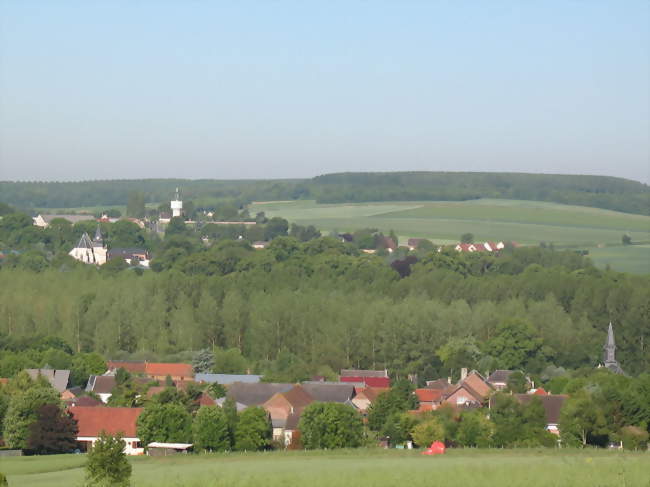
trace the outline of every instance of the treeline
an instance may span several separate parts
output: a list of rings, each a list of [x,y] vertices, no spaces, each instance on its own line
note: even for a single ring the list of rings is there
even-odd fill
[[[328,236],[302,243],[291,237],[277,237],[266,250],[253,250],[246,242],[223,241],[209,247],[194,247],[190,239],[179,235],[165,240],[167,246],[151,263],[154,272],[111,271],[78,264],[34,272],[22,267],[2,267],[0,274],[0,333],[14,339],[36,335],[55,336],[68,343],[73,350],[97,352],[113,357],[152,358],[209,347],[233,350],[243,359],[235,372],[248,369],[292,382],[316,374],[327,375],[342,368],[386,368],[399,375],[417,373],[421,379],[457,375],[460,367],[474,367],[481,371],[520,368],[548,379],[567,370],[599,364],[608,323],[614,322],[620,362],[631,375],[650,370],[650,278],[594,269],[589,260],[572,252],[537,248],[508,249],[499,256],[429,252],[409,255],[408,272],[397,273],[390,262],[401,258],[399,252],[388,255],[369,255]]]
[[[176,187],[181,187],[183,199],[193,201],[197,208],[210,207],[225,199],[239,206],[254,201],[273,200],[312,199],[322,203],[382,201],[441,200],[458,201],[485,198],[522,199],[588,206],[646,215],[650,215],[650,190],[646,184],[620,178],[600,176],[505,173],[394,172],[390,173],[345,173],[324,175],[304,180],[239,180],[235,181],[162,179],[67,182],[0,182],[0,193],[2,201],[24,209],[37,208],[69,208],[85,206],[125,205],[132,193],[143,193],[147,203],[167,202],[172,196]]]

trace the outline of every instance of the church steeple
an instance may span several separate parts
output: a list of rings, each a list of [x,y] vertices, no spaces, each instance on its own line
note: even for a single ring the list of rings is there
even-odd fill
[[[100,226],[98,223],[96,230],[93,242],[97,244],[103,245],[103,239]]]
[[[604,366],[613,372],[621,374],[625,374],[624,373],[617,361],[615,355],[616,348],[613,329],[612,323],[610,321],[608,329],[608,333],[606,342],[603,348],[603,356]]]

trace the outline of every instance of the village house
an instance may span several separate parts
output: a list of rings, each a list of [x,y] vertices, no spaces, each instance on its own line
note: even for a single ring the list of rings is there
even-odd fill
[[[116,385],[115,375],[91,375],[89,379],[85,390],[98,396],[103,403],[107,403],[112,395],[112,392]]]
[[[113,372],[120,368],[132,374],[144,375],[145,371],[145,366],[146,362],[142,361],[119,361],[109,360],[107,363],[107,369],[109,372]]]
[[[359,386],[355,386],[355,394],[351,401],[354,406],[363,414],[366,414],[370,406],[377,398],[381,393],[389,391],[389,388],[381,387]]]
[[[251,383],[235,382],[227,387],[227,397],[231,398],[237,403],[239,403],[247,407],[252,406],[260,406],[270,399],[275,394],[289,391],[293,386],[293,384],[283,383]]]
[[[373,387],[390,387],[390,379],[387,370],[356,370],[344,369],[340,371],[340,382],[361,383]]]
[[[81,451],[86,451],[94,445],[102,431],[112,435],[121,434],[125,443],[124,453],[128,455],[138,455],[144,452],[136,432],[136,426],[139,415],[143,412],[143,408],[119,408],[74,406],[68,409],[77,423],[78,430],[77,441]]]
[[[191,364],[177,363],[161,363],[145,362],[145,375],[154,380],[165,381],[168,376],[174,381],[193,381],[194,377],[194,373]]]
[[[568,396],[566,395],[556,395],[548,394],[544,395],[540,394],[515,394],[516,399],[522,404],[526,405],[536,398],[540,400],[544,408],[546,420],[546,429],[550,432],[556,435],[560,434],[559,426],[561,410]]]
[[[92,407],[103,406],[104,404],[102,401],[89,396],[78,396],[71,399],[64,400],[67,407],[81,406],[84,407]]]
[[[153,380],[164,381],[168,376],[174,381],[193,381],[194,377],[194,373],[191,364],[179,363],[161,363],[142,361],[119,361],[111,360],[107,362],[108,372],[114,373],[117,369],[121,368],[134,375],[142,375],[148,377]]]
[[[328,383],[317,381],[313,381],[294,385],[289,391],[276,393],[261,406],[269,413],[273,427],[273,439],[281,443],[286,447],[295,442],[296,438],[298,422],[305,407],[314,402],[333,403],[339,403],[354,406],[353,399],[355,392],[355,387],[350,384],[342,383]]]
[[[280,442],[286,447],[292,442],[294,427],[296,428],[301,414],[305,407],[314,402],[314,398],[300,385],[296,385],[288,391],[276,393],[261,406],[268,412],[271,419],[273,430],[273,440]],[[294,416],[288,428],[287,422],[290,416]]]
[[[442,401],[443,397],[443,389],[423,388],[419,388],[414,391],[419,401],[419,407],[418,411],[422,412],[431,411],[437,409],[440,405]]]
[[[26,369],[27,372],[32,380],[36,380],[39,376],[47,379],[54,389],[56,389],[59,393],[63,393],[67,388],[70,375],[70,370],[60,369]]]

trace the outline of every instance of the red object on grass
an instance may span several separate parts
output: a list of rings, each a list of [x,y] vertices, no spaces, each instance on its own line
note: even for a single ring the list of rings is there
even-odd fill
[[[430,447],[421,454],[427,455],[431,455],[444,454],[446,449],[446,448],[443,442],[437,441],[432,443]]]

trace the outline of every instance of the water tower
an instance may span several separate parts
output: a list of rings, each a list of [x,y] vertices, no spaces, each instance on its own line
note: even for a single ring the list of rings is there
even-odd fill
[[[182,216],[182,212],[183,204],[181,200],[180,201],[179,190],[180,189],[176,188],[175,199],[171,201],[172,218],[173,217],[180,217]]]

